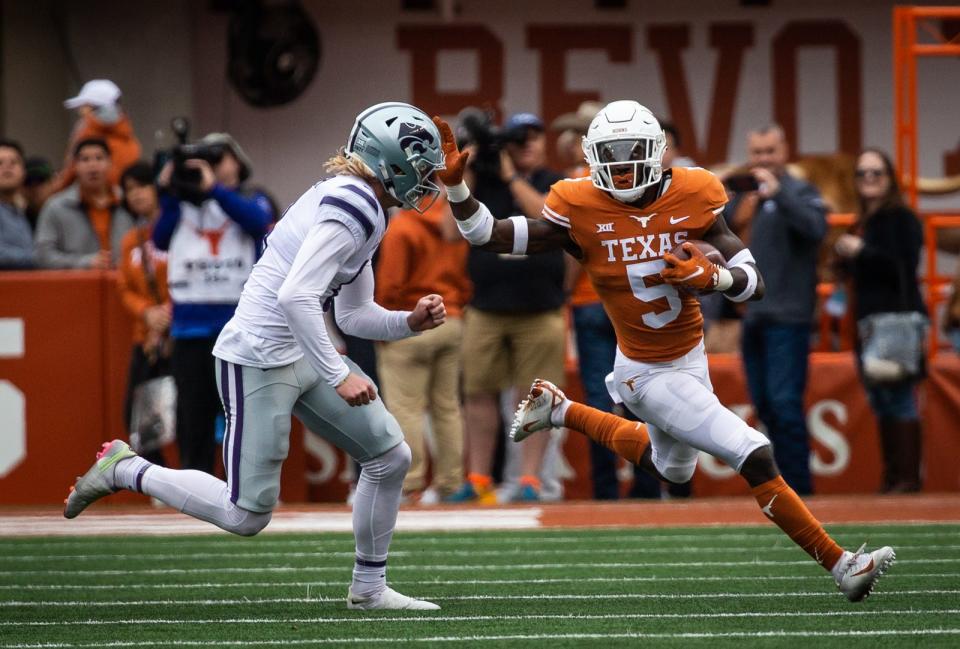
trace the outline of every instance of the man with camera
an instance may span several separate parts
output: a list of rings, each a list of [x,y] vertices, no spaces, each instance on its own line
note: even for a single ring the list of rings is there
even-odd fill
[[[173,306],[171,370],[177,385],[177,438],[182,468],[213,472],[215,457],[215,426],[222,407],[217,388],[212,350],[220,331],[233,315],[245,282],[261,252],[261,243],[275,217],[271,202],[264,193],[247,190],[243,184],[251,174],[251,163],[235,140],[228,134],[214,132],[195,144],[178,147],[159,175],[158,182],[161,189],[161,213],[153,233],[153,241],[160,250],[168,250],[168,283]]]
[[[785,479],[800,494],[810,494],[813,490],[809,466],[809,437],[803,408],[811,330],[816,304],[817,260],[820,244],[827,231],[825,206],[816,188],[786,172],[789,149],[782,128],[775,124],[751,130],[748,136],[749,173],[730,176],[724,182],[733,195],[723,214],[732,229],[748,242],[766,282],[766,297],[763,301],[746,303],[741,340],[743,358],[749,389],[757,414],[774,446],[774,455]]]
[[[469,476],[463,488],[449,500],[495,502],[491,473],[500,428],[499,395],[504,390],[516,386],[521,394],[531,380],[540,375],[560,375],[563,371],[565,335],[564,304],[564,261],[562,251],[529,257],[471,249],[467,266],[474,286],[474,296],[465,314],[463,359],[466,431]],[[546,166],[546,141],[543,122],[531,113],[514,114],[500,130],[468,110],[461,117],[461,137],[473,147],[472,182],[474,194],[485,203],[498,220],[519,214],[538,219],[550,186],[563,177]],[[538,474],[549,436],[533,437],[523,445],[519,498],[538,501],[540,493]]]

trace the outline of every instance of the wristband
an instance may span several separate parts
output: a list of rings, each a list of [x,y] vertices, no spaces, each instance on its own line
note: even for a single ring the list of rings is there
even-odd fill
[[[454,203],[460,203],[466,201],[470,196],[470,191],[465,181],[461,181],[458,185],[446,187],[448,201]]]
[[[513,216],[508,219],[513,223],[513,245],[512,254],[517,255],[525,255],[527,250],[528,238],[528,226],[526,217],[522,216]]]
[[[714,290],[721,292],[728,290],[733,285],[733,277],[731,272],[726,268],[722,266],[718,266],[718,281]]]
[[[753,266],[746,264],[735,266],[744,271],[747,277],[747,285],[741,293],[735,296],[724,295],[728,299],[734,302],[743,302],[748,300],[755,292],[758,282],[758,276]]]
[[[457,225],[462,235],[471,245],[480,246],[485,244],[490,241],[494,225],[494,219],[489,210],[483,203],[479,203],[479,210],[466,220],[458,220]]]

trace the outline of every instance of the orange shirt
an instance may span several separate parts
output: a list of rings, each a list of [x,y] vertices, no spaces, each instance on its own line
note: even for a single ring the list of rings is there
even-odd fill
[[[139,160],[141,155],[141,145],[134,134],[131,122],[125,114],[114,124],[105,124],[96,119],[92,114],[78,121],[70,138],[63,168],[57,183],[58,190],[65,188],[74,182],[76,175],[73,166],[73,149],[79,141],[89,138],[101,138],[107,141],[111,156],[111,168],[109,174],[110,186],[118,185],[122,173],[131,165]]]
[[[151,226],[142,226],[128,231],[122,240],[118,275],[118,288],[124,306],[134,318],[133,343],[143,343],[146,335],[146,326],[144,322],[144,313],[148,307],[169,303],[170,299],[167,284],[167,252],[157,250],[151,242]],[[150,288],[143,262],[143,249],[147,254],[155,277],[156,285],[155,292]]]
[[[666,193],[642,210],[620,202],[605,192],[593,186],[589,179],[565,180],[554,184],[547,198],[543,214],[550,221],[570,229],[571,237],[583,251],[582,265],[596,290],[615,328],[620,349],[627,357],[644,362],[665,362],[681,357],[702,339],[702,317],[697,298],[664,283],[659,273],[665,266],[662,256],[685,240],[700,238],[713,224],[727,199],[723,186],[713,174],[701,168],[673,168],[671,181]]]
[[[411,210],[401,211],[392,218],[379,249],[379,259],[376,272],[376,301],[385,308],[396,310],[412,310],[420,298],[433,292],[442,296],[448,313],[452,317],[459,317],[473,292],[466,268],[469,244],[452,228],[456,240],[447,240],[443,234],[444,219],[453,219],[446,199],[440,198],[423,215]]]

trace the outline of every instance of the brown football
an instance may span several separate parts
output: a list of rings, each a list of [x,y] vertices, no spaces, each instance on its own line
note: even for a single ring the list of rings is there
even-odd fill
[[[726,267],[726,260],[720,251],[711,244],[701,240],[690,240],[687,242],[694,245],[712,262],[720,266]],[[682,260],[688,259],[690,255],[683,249],[682,244],[675,247],[670,252]]]

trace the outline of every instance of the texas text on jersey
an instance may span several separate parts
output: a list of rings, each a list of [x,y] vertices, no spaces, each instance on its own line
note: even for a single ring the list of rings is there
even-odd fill
[[[723,186],[711,172],[698,168],[674,168],[660,197],[642,209],[618,201],[585,179],[559,181],[553,186],[546,200],[543,216],[553,223],[569,229],[571,237],[583,251],[581,263],[605,306],[615,329],[620,349],[629,358],[646,362],[669,361],[682,356],[696,346],[702,336],[702,317],[696,296],[663,282],[660,272],[666,265],[661,257],[687,239],[698,239],[712,226],[727,199]]]

